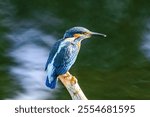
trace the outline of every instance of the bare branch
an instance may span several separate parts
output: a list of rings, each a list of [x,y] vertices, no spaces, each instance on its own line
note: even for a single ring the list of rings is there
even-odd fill
[[[68,71],[65,75],[62,75],[58,76],[58,77],[63,84],[65,86],[72,98],[72,100],[88,100],[81,89],[76,78],[74,77],[76,76],[72,76]]]

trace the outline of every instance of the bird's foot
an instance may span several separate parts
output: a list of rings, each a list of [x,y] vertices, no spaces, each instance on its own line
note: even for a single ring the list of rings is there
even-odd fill
[[[70,81],[72,79],[72,75],[68,72],[67,73],[60,75],[57,77],[65,81]]]
[[[77,83],[77,80],[75,76],[71,76],[73,77],[70,79],[71,84],[73,85]]]
[[[72,85],[76,84],[77,82],[77,80],[75,76],[72,76],[68,71],[66,74],[60,75],[57,77],[60,79],[66,84],[67,82]]]
[[[65,75],[64,73],[64,78],[65,80],[69,80],[73,77],[72,76],[68,71]]]

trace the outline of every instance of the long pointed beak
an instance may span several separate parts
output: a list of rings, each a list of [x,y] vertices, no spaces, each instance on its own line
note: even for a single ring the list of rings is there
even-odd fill
[[[106,37],[107,35],[100,33],[95,32],[91,32],[91,35],[97,35],[101,36]]]

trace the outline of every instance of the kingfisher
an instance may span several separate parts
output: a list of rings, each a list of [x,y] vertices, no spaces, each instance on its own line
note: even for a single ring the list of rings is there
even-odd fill
[[[45,67],[45,71],[47,72],[46,85],[48,87],[52,89],[54,89],[56,86],[58,78],[58,76],[68,74],[68,75],[70,74],[69,71],[72,66],[75,62],[79,52],[82,40],[89,38],[93,35],[97,35],[101,36],[106,37],[106,35],[101,33],[93,32],[83,27],[81,27],[77,26],[77,27],[70,28],[70,29],[66,31],[62,39],[58,40],[53,46],[50,53]]]

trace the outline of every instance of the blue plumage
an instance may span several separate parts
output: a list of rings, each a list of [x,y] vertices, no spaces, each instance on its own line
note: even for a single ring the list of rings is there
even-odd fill
[[[47,86],[53,89],[54,87],[55,89],[57,78],[58,76],[64,74],[68,71],[69,71],[69,70],[74,63],[78,54],[79,50],[77,44],[69,41],[64,41],[63,39],[61,40],[60,40],[53,46],[48,59],[45,70],[47,71],[48,75],[46,82],[46,86]]]
[[[56,87],[57,79],[58,76],[64,74],[69,71],[69,70],[74,63],[76,59],[80,48],[80,44],[83,39],[91,37],[91,35],[99,35],[106,36],[103,34],[92,32],[85,28],[81,27],[73,27],[65,32],[63,39],[60,40],[56,42],[52,48],[51,53],[50,51],[49,57],[47,61],[45,69],[47,72],[46,86],[52,89],[54,89]]]
[[[54,89],[56,87],[57,79],[56,77],[50,77],[54,79],[50,82],[49,83],[49,78],[47,76],[46,81],[46,86],[52,89]]]

